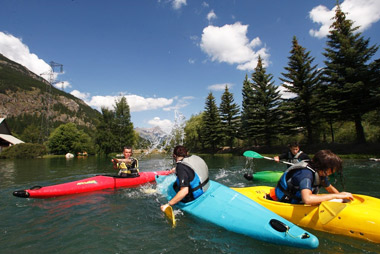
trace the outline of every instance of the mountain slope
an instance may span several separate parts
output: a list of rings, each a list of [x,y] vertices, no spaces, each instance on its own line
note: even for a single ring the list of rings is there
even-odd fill
[[[23,66],[11,60],[0,54],[0,116],[6,118],[13,133],[21,134],[28,125],[33,124],[39,127],[47,119],[49,128],[54,128],[63,123],[73,122],[80,128],[87,130],[93,129],[96,125],[100,113],[89,106],[81,100],[71,95],[52,86],[44,79],[33,73]]]

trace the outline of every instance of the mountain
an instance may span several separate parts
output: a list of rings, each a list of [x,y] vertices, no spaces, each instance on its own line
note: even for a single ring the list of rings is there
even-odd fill
[[[162,130],[160,127],[156,126],[157,127],[147,128],[135,128],[135,131],[138,132],[141,138],[148,140],[152,143],[156,143],[156,142],[160,143],[168,138],[168,134],[163,131]]]
[[[50,129],[54,128],[63,123],[74,122],[78,128],[91,132],[95,127],[100,113],[96,110],[92,108],[80,99],[73,96],[52,86],[44,79],[40,77],[23,66],[11,60],[0,54],[0,117],[7,118],[7,121],[13,133],[21,135],[25,128],[32,124],[42,129],[46,126]]]

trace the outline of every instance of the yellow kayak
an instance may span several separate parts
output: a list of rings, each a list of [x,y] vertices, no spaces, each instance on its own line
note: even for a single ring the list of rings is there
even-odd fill
[[[286,219],[302,227],[306,227],[321,231],[349,236],[374,242],[380,243],[380,199],[364,195],[358,195],[354,194],[354,200],[346,203],[327,201],[323,202],[318,206],[305,205],[301,204],[289,204],[266,199],[267,195],[273,187],[265,186],[254,186],[256,187],[236,188],[231,188],[246,196]]]

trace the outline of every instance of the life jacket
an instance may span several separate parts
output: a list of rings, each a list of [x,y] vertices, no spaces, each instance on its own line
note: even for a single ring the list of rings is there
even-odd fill
[[[299,159],[300,155],[304,152],[300,150],[296,155],[295,154],[293,158],[292,155],[292,154],[289,150],[288,155],[288,162],[295,164],[301,161]]]
[[[137,159],[130,157],[131,162],[127,164],[125,162],[121,162],[117,163],[118,168],[120,169],[119,174],[120,176],[127,177],[135,177],[139,176],[138,161]]]
[[[196,155],[193,155],[189,157],[185,157],[182,161],[180,161],[176,163],[181,163],[187,166],[193,170],[195,174],[194,178],[190,183],[190,195],[191,195],[193,199],[195,199],[202,195],[205,191],[206,192],[210,185],[209,180],[208,167],[204,160],[200,158],[200,157]],[[176,188],[176,190],[178,193],[180,184],[179,185],[179,180],[177,177]]]
[[[302,169],[308,169],[313,172],[314,176],[312,186],[312,193],[317,194],[321,185],[321,181],[319,175],[315,170],[308,166],[308,161],[302,161],[293,165],[287,169],[281,177],[275,189],[276,199],[281,202],[290,203],[296,204],[302,202],[301,192],[299,186],[294,186],[292,183],[292,174],[288,174],[291,172]]]

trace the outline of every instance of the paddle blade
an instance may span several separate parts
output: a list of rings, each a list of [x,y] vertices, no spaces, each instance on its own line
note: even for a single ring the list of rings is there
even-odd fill
[[[259,158],[257,159],[265,158],[263,156],[253,151],[245,151],[243,154],[243,156],[253,158]]]
[[[176,225],[175,216],[173,210],[171,206],[167,206],[164,211],[165,214],[169,219],[172,223],[172,224],[173,229]]]
[[[324,201],[319,206],[319,219],[321,223],[321,224],[325,225],[326,224],[336,217],[347,205],[348,204],[338,202],[334,202]]]

